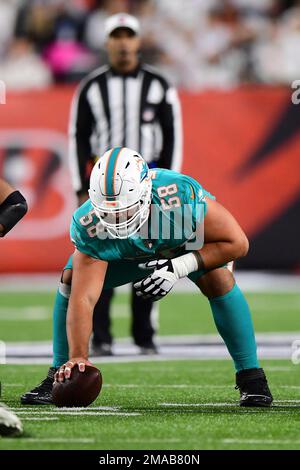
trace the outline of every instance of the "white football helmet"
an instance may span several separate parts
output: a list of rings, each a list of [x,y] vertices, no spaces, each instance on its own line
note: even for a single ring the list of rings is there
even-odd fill
[[[137,232],[149,217],[150,210],[152,183],[149,171],[148,165],[138,152],[125,147],[116,147],[107,151],[96,163],[91,173],[90,182],[89,196],[95,212],[99,219],[110,235],[114,238],[125,239]]]

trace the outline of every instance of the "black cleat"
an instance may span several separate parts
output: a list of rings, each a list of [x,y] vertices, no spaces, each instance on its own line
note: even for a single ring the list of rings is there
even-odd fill
[[[48,371],[47,377],[36,387],[30,391],[26,393],[21,396],[21,403],[27,405],[40,405],[53,404],[52,393],[52,389],[54,380],[54,376],[57,370],[58,369],[54,367],[50,367]]]
[[[239,389],[240,393],[240,406],[259,407],[269,407],[273,400],[272,394],[271,394],[265,374],[262,368],[252,369],[246,369],[241,371],[236,374],[236,389]]]

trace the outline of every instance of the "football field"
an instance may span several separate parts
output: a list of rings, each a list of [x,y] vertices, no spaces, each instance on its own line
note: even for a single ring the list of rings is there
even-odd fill
[[[296,293],[248,293],[247,298],[252,309],[262,360],[275,401],[271,409],[243,408],[238,407],[238,391],[234,389],[235,381],[233,366],[220,345],[207,302],[204,298],[193,293],[173,293],[160,303],[160,337],[162,354],[154,358],[136,356],[127,344],[129,333],[128,295],[124,293],[118,294],[113,305],[113,326],[115,337],[122,338],[116,345],[117,355],[112,359],[94,361],[102,371],[104,383],[100,396],[90,407],[83,409],[60,409],[50,406],[28,407],[19,405],[19,396],[43,379],[50,363],[51,309],[54,294],[38,292],[7,293],[0,293],[0,323],[1,339],[5,341],[9,352],[6,365],[1,365],[2,400],[14,409],[23,421],[24,435],[19,438],[1,438],[0,449],[188,449],[300,449],[300,367],[291,362],[291,338],[300,338],[300,295]],[[26,359],[16,353],[18,345],[23,345]],[[39,347],[44,352],[39,355]]]

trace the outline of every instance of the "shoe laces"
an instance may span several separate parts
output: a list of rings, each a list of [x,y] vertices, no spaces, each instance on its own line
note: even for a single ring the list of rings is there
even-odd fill
[[[56,371],[57,370],[51,371],[53,370],[49,370],[47,377],[38,385],[32,390],[32,392],[49,391],[49,386],[53,387],[52,386],[54,379],[54,375]]]

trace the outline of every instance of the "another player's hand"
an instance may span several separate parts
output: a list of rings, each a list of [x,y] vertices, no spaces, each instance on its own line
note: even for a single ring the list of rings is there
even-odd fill
[[[71,358],[69,361],[62,365],[56,373],[54,377],[55,381],[58,382],[64,382],[65,379],[69,379],[71,376],[72,370],[77,364],[80,372],[84,372],[85,370],[85,366],[88,365],[92,366],[91,362],[85,359],[80,357],[75,357],[77,358]]]
[[[153,273],[141,281],[135,283],[134,287],[136,291],[136,295],[144,298],[145,299],[150,299],[154,301],[159,300],[165,296],[172,288],[179,278],[174,267],[171,259],[158,259],[160,260],[155,260],[145,263],[139,265],[140,268],[145,269],[156,269]]]

